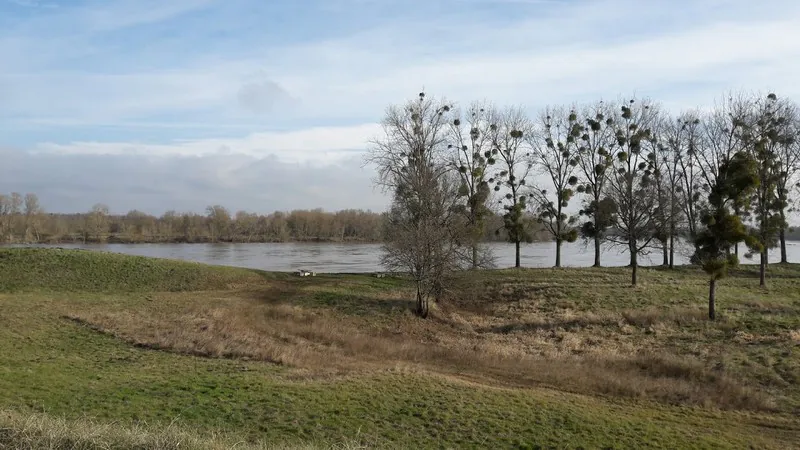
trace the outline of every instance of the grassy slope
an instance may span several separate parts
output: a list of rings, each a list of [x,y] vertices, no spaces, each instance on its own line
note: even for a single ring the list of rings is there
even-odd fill
[[[798,395],[792,379],[766,380],[764,386],[783,396],[776,412],[726,411],[714,408],[675,406],[646,399],[636,400],[605,395],[586,395],[536,387],[512,388],[505,382],[474,384],[445,369],[433,376],[425,366],[390,362],[381,368],[344,365],[336,374],[315,375],[311,359],[295,358],[300,369],[256,361],[257,353],[250,360],[198,357],[150,350],[128,344],[148,340],[141,329],[128,327],[128,323],[158,324],[166,316],[207,311],[211,318],[232,303],[254,320],[241,326],[254,327],[284,320],[277,313],[305,314],[301,320],[312,321],[315,312],[334,317],[342,328],[352,324],[369,328],[405,327],[406,339],[448,346],[457,344],[436,337],[446,329],[422,323],[404,314],[400,281],[354,276],[329,276],[306,279],[185,263],[77,251],[0,249],[0,303],[0,408],[39,412],[76,419],[86,415],[102,420],[167,424],[174,420],[189,429],[226,431],[256,441],[280,442],[293,439],[332,442],[355,439],[370,443],[414,447],[549,447],[626,448],[642,446],[669,448],[790,448],[800,426],[791,416]],[[715,350],[721,328],[698,332],[704,325],[696,321],[686,325],[697,343],[669,328],[654,309],[682,302],[689,289],[702,288],[702,280],[683,270],[671,275],[646,270],[644,276],[659,280],[636,291],[614,285],[627,276],[622,270],[582,271],[541,271],[487,273],[481,281],[498,297],[491,305],[475,300],[457,306],[464,318],[471,309],[487,309],[493,314],[471,318],[469,335],[497,346],[563,350],[553,343],[535,341],[537,331],[574,334],[562,310],[568,309],[575,323],[601,317],[603,308],[626,310],[632,324],[642,321],[644,331],[629,338],[657,346],[659,335],[685,352]],[[721,287],[720,298],[736,300],[735,306],[721,302],[725,327],[742,326],[750,335],[766,336],[800,330],[795,309],[764,319],[745,311],[747,302],[757,302],[754,308],[799,308],[797,297],[770,297],[762,301],[754,289]],[[747,364],[766,357],[769,366],[798,363],[796,357],[779,362],[769,348],[793,349],[784,341],[737,351]],[[124,339],[116,339],[62,318],[66,315],[87,319]],[[348,357],[347,340],[327,348],[328,359]],[[598,336],[620,334],[600,322],[595,329],[583,323],[584,331]],[[797,268],[784,268],[779,283],[793,283]],[[359,351],[372,357],[374,349],[358,347],[348,356],[359,360]],[[749,280],[727,281],[726,287]]]
[[[136,292],[159,291],[184,291],[229,288],[258,281],[268,274],[227,267],[213,267],[190,262],[158,259],[101,252],[34,248],[9,248],[0,250],[0,292],[11,292],[19,290],[35,290],[65,292]]]

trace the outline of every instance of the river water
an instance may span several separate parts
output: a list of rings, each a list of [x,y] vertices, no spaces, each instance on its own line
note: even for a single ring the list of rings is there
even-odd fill
[[[380,244],[327,243],[257,243],[223,244],[61,244],[54,247],[87,249],[153,257],[186,260],[210,264],[251,268],[272,271],[292,271],[304,269],[322,273],[359,273],[381,271],[380,258],[382,252]],[[521,264],[525,267],[553,267],[555,257],[555,242],[539,242],[523,245],[521,251]],[[581,241],[574,243],[565,243],[562,247],[562,265],[576,267],[592,266],[593,260],[593,247],[586,247]],[[489,243],[499,268],[514,267],[514,245],[504,243]],[[614,248],[604,248],[601,261],[604,266],[626,266],[629,262],[627,251]],[[800,263],[800,242],[787,242],[789,262]],[[654,251],[640,259],[640,266],[659,265],[662,259],[660,251]],[[684,264],[688,262],[689,251],[676,251],[675,264]],[[777,262],[781,259],[779,249],[772,249],[770,256],[770,262]],[[757,257],[752,260],[741,258],[742,264],[757,263]]]

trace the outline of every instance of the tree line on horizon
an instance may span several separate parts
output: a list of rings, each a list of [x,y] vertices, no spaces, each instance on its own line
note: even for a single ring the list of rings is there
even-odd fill
[[[36,193],[21,194],[15,193],[0,194],[0,243],[207,243],[224,242],[249,243],[309,241],[320,242],[354,242],[375,243],[383,241],[386,214],[356,209],[328,212],[321,209],[282,211],[265,214],[242,211],[233,212],[220,205],[209,205],[204,214],[170,211],[158,216],[131,209],[127,214],[111,214],[107,205],[98,203],[85,213],[47,213],[41,206]],[[504,240],[505,236],[487,232],[485,240]],[[496,229],[502,225],[502,216],[491,217]]]
[[[781,261],[787,263],[786,240],[790,231],[787,216],[796,205],[800,170],[800,116],[795,102],[769,95],[734,93],[724,96],[709,110],[687,110],[674,115],[649,98],[546,107],[532,118],[521,107],[497,108],[485,100],[460,108],[445,99],[428,98],[423,91],[417,99],[388,107],[383,123],[384,135],[373,141],[367,160],[378,168],[378,182],[391,196],[383,263],[388,269],[410,273],[417,286],[417,314],[427,316],[430,300],[442,298],[454,272],[492,266],[493,256],[481,240],[488,229],[487,216],[501,214],[506,239],[515,245],[516,267],[520,267],[520,244],[533,240],[533,223],[544,229],[556,243],[554,266],[562,266],[561,245],[582,238],[594,247],[594,266],[601,266],[601,243],[624,247],[630,255],[631,285],[637,285],[638,256],[653,250],[663,253],[663,265],[673,268],[676,241],[683,238],[695,246],[691,261],[709,274],[709,318],[714,319],[715,282],[738,264],[740,255],[760,257],[760,286],[765,286],[769,249],[780,247]]]

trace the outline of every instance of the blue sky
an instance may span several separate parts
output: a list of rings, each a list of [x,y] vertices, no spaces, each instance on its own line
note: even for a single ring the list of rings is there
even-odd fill
[[[157,213],[170,209],[201,211],[207,204],[221,203],[235,210],[269,211],[297,207],[384,209],[387,199],[371,185],[372,173],[359,162],[367,141],[379,132],[378,122],[387,104],[402,102],[422,90],[463,103],[486,98],[499,105],[523,105],[533,113],[544,106],[628,95],[651,96],[672,110],[707,106],[730,89],[772,90],[785,97],[800,99],[800,2],[789,0],[647,0],[330,0],[326,1],[210,0],[0,0],[0,192],[38,192],[45,207],[53,211],[84,210],[101,201],[120,213],[135,208]]]

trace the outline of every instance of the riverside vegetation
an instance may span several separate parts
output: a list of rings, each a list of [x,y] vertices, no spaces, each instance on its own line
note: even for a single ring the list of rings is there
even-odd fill
[[[123,214],[112,214],[108,205],[100,203],[94,205],[88,212],[68,214],[46,212],[35,193],[13,192],[7,195],[0,193],[0,244],[5,243],[193,243],[227,242],[240,243],[287,242],[380,242],[386,214],[353,209],[328,212],[320,208],[309,210],[276,211],[270,214],[259,214],[242,210],[233,213],[223,205],[209,205],[204,213],[168,211],[158,217],[135,209]],[[492,230],[501,227],[503,221],[500,215],[494,214],[488,218]],[[498,236],[492,232],[485,235],[485,240],[501,240],[506,238],[502,233]],[[541,233],[537,233],[539,239],[547,238]]]
[[[403,277],[324,275],[302,278],[285,274],[76,250],[0,249],[0,448],[232,448],[634,448],[797,448],[800,428],[800,265],[772,265],[769,290],[758,288],[758,267],[734,268],[720,288],[721,308],[715,321],[706,321],[705,296],[708,280],[696,267],[640,268],[644,276],[637,287],[621,287],[629,275],[625,269],[520,269],[468,272],[423,321],[413,315],[414,282]]]
[[[774,95],[729,97],[709,113],[686,112],[674,118],[650,99],[546,109],[533,121],[521,109],[475,104],[464,110],[421,93],[418,99],[386,109],[382,137],[373,140],[366,159],[378,168],[377,183],[393,196],[391,206],[381,220],[385,267],[396,276],[332,275],[311,277],[72,250],[0,249],[0,368],[0,407],[4,409],[0,444],[14,448],[132,448],[316,446],[433,448],[794,448],[800,435],[800,267],[787,263],[786,243],[800,162],[800,118],[795,104]],[[584,269],[521,270],[519,245],[535,238],[536,225],[560,245],[582,237],[595,245],[595,267]],[[487,271],[493,260],[482,243],[493,231],[516,246],[516,269]],[[26,236],[37,230],[18,194],[0,218],[5,231],[15,223]],[[599,268],[601,240],[627,248],[632,270]],[[221,240],[231,224],[229,213],[211,206],[202,222],[213,240]],[[104,237],[108,209],[99,204],[84,219],[83,237]],[[695,245],[691,268],[674,265],[674,243],[683,236]],[[655,247],[663,256],[663,268],[638,268],[638,256]],[[738,266],[740,246],[761,258],[759,269]],[[769,250],[780,246],[781,264],[767,267]],[[581,195],[581,210],[574,215],[570,201]],[[534,185],[537,172],[553,185]]]

